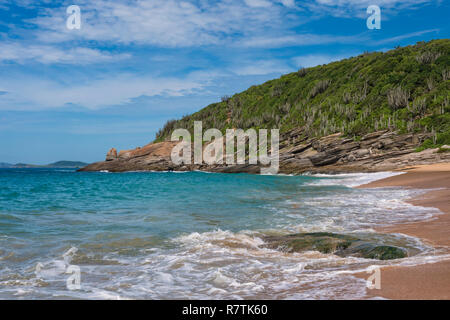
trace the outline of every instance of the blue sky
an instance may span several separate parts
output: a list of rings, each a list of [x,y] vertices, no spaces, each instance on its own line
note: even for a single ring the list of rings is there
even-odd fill
[[[450,1],[424,0],[337,0],[225,0],[221,1],[193,0],[180,1],[168,0],[133,1],[129,0],[73,0],[69,1],[27,0],[0,0],[0,162],[21,162],[42,164],[60,160],[101,161],[111,147],[126,149],[144,145],[153,140],[156,132],[168,119],[178,118],[219,100],[222,95],[230,95],[297,69],[326,63],[359,54],[365,51],[382,51],[424,40],[449,37]],[[366,25],[368,5],[380,5],[382,18],[380,30],[369,30]],[[77,4],[81,10],[81,29],[68,30],[66,8]]]

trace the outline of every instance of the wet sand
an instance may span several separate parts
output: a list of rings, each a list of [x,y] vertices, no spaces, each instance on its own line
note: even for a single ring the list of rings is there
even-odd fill
[[[411,168],[404,168],[400,170],[408,173],[372,182],[359,188],[391,187],[395,186],[420,189],[440,189],[430,191],[418,198],[412,199],[408,203],[420,206],[437,208],[444,214],[438,215],[427,221],[402,224],[378,229],[379,232],[394,233],[400,233],[420,238],[426,243],[438,248],[450,251],[450,163],[419,166]],[[408,267],[399,266],[385,267],[381,269],[381,289],[367,290],[368,297],[381,297],[391,299],[450,299],[450,259],[440,262]],[[368,276],[360,274],[360,277],[365,278]]]

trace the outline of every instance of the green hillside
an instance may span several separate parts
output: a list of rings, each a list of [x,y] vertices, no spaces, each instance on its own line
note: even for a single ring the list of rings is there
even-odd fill
[[[281,133],[297,127],[303,127],[305,136],[318,137],[340,132],[356,139],[366,133],[383,129],[397,130],[403,133],[410,132],[433,132],[433,138],[425,141],[423,148],[450,143],[450,39],[442,39],[399,48],[386,52],[365,53],[359,56],[320,66],[300,70],[270,81],[229,97],[223,97],[221,102],[214,103],[191,115],[186,116],[179,120],[170,120],[157,134],[155,142],[169,139],[173,130],[177,128],[186,128],[192,130],[194,121],[203,120],[203,128],[217,128],[224,132],[228,128],[280,128]]]

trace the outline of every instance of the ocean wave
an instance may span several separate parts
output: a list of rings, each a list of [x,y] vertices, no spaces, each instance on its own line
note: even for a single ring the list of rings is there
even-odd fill
[[[373,229],[377,226],[428,219],[439,213],[437,209],[413,206],[405,202],[407,198],[419,195],[422,191],[393,188],[355,189],[350,187],[400,173],[301,176],[288,178],[194,173],[184,177],[163,173],[153,174],[88,175],[80,182],[80,175],[44,176],[51,192],[35,195],[24,191],[43,182],[41,177],[33,176],[14,185],[7,176],[1,182],[12,190],[21,190],[21,202],[4,199],[0,204],[0,221],[16,224],[15,229],[5,229],[0,237],[0,258],[4,257],[0,271],[0,299],[14,297],[44,299],[54,298],[123,299],[356,299],[365,296],[365,279],[354,279],[354,273],[364,271],[369,265],[414,265],[442,259],[447,252],[433,249],[415,238],[399,234],[379,236]],[[415,255],[408,258],[388,262],[352,257],[344,257],[312,251],[288,253],[268,248],[265,236],[318,231],[348,234],[375,240],[403,247]],[[66,290],[68,264],[80,266],[81,272],[81,291]],[[39,261],[43,266],[38,277],[34,269]],[[24,221],[14,221],[11,216],[16,216]],[[39,233],[39,241],[34,240]]]
[[[367,184],[374,181],[379,180],[398,175],[404,174],[404,172],[378,172],[374,173],[361,173],[339,174],[309,174],[309,176],[320,178],[316,180],[304,183],[307,185],[314,186],[338,186],[355,187]]]

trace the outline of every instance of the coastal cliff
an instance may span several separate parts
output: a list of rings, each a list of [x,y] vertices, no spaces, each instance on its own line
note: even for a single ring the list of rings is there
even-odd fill
[[[333,134],[325,137],[305,139],[302,135],[303,129],[298,129],[286,133],[281,136],[280,151],[280,173],[297,174],[308,172],[323,173],[354,172],[370,172],[392,170],[400,167],[450,161],[450,147],[448,146],[416,152],[416,148],[430,136],[426,134],[401,134],[389,131],[378,131],[366,135],[357,141],[346,138],[340,133]],[[117,154],[113,148],[106,156],[106,161],[94,163],[84,167],[79,171],[99,171],[106,170],[110,172],[141,171],[183,171],[200,170],[213,172],[236,173],[244,172],[249,173],[259,173],[261,168],[257,165],[174,165],[170,156],[172,148],[179,142],[160,142],[151,144],[132,150],[121,151]]]
[[[140,170],[171,171],[203,170],[217,172],[239,172],[260,173],[258,165],[174,165],[170,158],[171,149],[178,143],[169,141],[173,131],[180,128],[186,129],[192,134],[195,122],[201,121],[204,129],[215,128],[223,133],[230,129],[280,129],[280,173],[377,171],[390,170],[409,165],[426,164],[449,160],[450,131],[450,39],[440,39],[383,52],[366,53],[355,57],[312,68],[302,69],[228,97],[223,97],[221,102],[211,104],[197,112],[177,120],[169,120],[157,134],[155,141],[141,148],[117,152],[114,148],[109,151],[105,161],[91,164],[80,171],[95,171],[104,170],[120,172]]]

